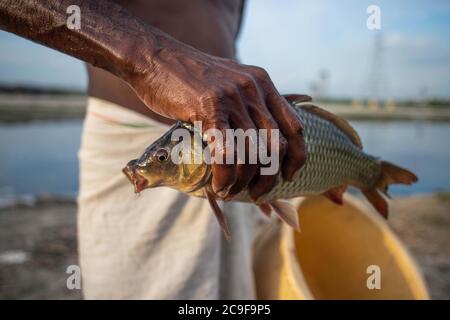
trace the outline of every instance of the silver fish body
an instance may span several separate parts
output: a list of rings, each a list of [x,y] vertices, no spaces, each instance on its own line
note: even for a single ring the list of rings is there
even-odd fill
[[[270,192],[262,196],[257,202],[276,200],[323,193],[333,188],[349,184],[362,188],[365,187],[370,188],[376,183],[381,173],[379,161],[374,157],[364,153],[360,147],[355,144],[347,134],[330,121],[318,115],[303,109],[299,106],[294,106],[303,124],[303,135],[306,151],[306,162],[295,175],[293,181],[286,181],[279,175],[277,184]],[[251,201],[247,191],[243,191],[231,199],[235,201]]]
[[[280,203],[279,199],[286,199],[295,197],[322,194],[337,203],[342,203],[342,195],[349,185],[359,188],[381,215],[387,218],[388,210],[387,203],[382,194],[386,194],[389,184],[411,184],[417,181],[417,177],[411,172],[386,161],[382,161],[364,152],[359,138],[356,132],[345,120],[322,109],[301,101],[296,101],[285,97],[292,105],[303,124],[303,136],[305,148],[305,164],[295,173],[293,181],[285,181],[279,173],[278,181],[272,190],[255,201],[264,212],[270,207],[293,226],[297,225],[292,218],[297,215]],[[136,193],[144,189],[162,186],[170,187],[192,195],[208,198],[223,226],[225,225],[215,201],[216,196],[212,192],[210,184],[211,170],[205,162],[175,163],[171,157],[178,143],[172,139],[172,133],[181,128],[188,129],[191,142],[199,140],[192,137],[199,137],[191,124],[178,122],[163,136],[148,147],[140,158],[129,162],[123,171],[135,188]],[[246,189],[226,201],[254,202]],[[196,148],[189,148],[189,160],[194,157]]]

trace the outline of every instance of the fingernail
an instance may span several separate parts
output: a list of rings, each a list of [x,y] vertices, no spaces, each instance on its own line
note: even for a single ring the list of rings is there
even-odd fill
[[[221,191],[220,191],[216,193],[219,197],[224,198],[226,197],[227,193],[227,192],[223,190]]]
[[[224,187],[216,191],[214,191],[216,195],[217,195],[222,198],[225,198],[228,194],[231,188],[231,186],[226,186],[228,187]]]

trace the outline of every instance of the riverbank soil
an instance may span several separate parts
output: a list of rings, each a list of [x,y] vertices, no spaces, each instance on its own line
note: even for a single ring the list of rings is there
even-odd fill
[[[66,270],[68,266],[77,264],[76,221],[76,205],[72,203],[59,204],[51,203],[44,203],[30,207],[22,206],[6,209],[0,209],[0,299],[81,299],[80,290],[68,290],[66,284],[67,277]]]
[[[19,206],[0,210],[0,299],[81,299],[80,290],[69,290],[66,285],[67,277],[66,271],[68,266],[77,264],[76,239],[76,205],[71,203],[56,203],[46,202],[31,207]],[[424,272],[425,278],[433,299],[450,299],[450,195],[437,195],[432,196],[397,198],[391,202],[392,208],[389,223],[410,250]]]
[[[450,194],[438,194],[434,196],[411,197],[399,198],[392,201],[392,214],[389,220],[390,224],[396,233],[406,245],[419,265],[425,276],[426,283],[433,299],[450,299]]]

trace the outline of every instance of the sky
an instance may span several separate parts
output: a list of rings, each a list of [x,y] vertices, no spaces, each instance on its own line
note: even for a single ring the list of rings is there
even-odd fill
[[[394,1],[336,0],[248,0],[242,29],[238,41],[238,57],[242,63],[263,66],[269,73],[280,92],[312,93],[318,81],[320,72],[325,69],[329,75],[323,93],[332,97],[362,98],[370,94],[373,77],[376,73],[382,97],[395,99],[450,98],[450,0],[398,0]],[[87,80],[84,67],[82,62],[13,35],[0,31],[0,84],[27,84],[85,89]],[[369,30],[366,25],[369,15],[366,11],[369,5],[378,5],[381,15],[381,30]],[[374,45],[376,36],[381,38],[381,49],[375,52]]]

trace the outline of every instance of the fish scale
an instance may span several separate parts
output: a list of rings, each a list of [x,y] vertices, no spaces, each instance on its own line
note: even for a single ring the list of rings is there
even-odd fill
[[[270,201],[275,199],[296,197],[302,195],[320,194],[332,188],[348,184],[348,182],[364,186],[373,186],[380,174],[379,163],[376,158],[366,154],[339,128],[331,122],[309,111],[303,109],[299,106],[294,106],[303,124],[303,135],[306,151],[306,160],[304,165],[294,176],[293,181],[285,181],[280,174],[277,183],[271,191],[260,198],[258,202]],[[238,201],[251,201],[248,192],[244,190],[232,199]]]

